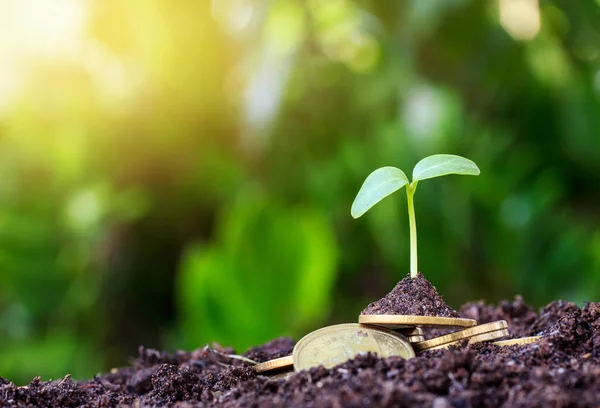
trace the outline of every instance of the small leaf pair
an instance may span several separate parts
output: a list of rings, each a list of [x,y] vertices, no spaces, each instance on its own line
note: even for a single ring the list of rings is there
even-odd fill
[[[411,277],[417,277],[417,248],[416,223],[414,211],[413,197],[419,181],[451,174],[470,175],[480,175],[480,170],[474,162],[460,156],[444,154],[436,154],[423,159],[417,163],[413,170],[413,179],[411,183],[403,171],[394,167],[382,167],[372,172],[366,179],[359,191],[351,207],[351,214],[355,219],[361,216],[384,198],[407,185],[407,194],[410,230],[411,252]]]

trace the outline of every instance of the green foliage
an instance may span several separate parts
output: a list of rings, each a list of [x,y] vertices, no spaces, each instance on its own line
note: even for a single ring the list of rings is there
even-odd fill
[[[46,379],[58,379],[64,377],[68,372],[76,378],[82,378],[93,375],[93,368],[102,364],[99,354],[91,344],[86,344],[78,339],[77,333],[69,332],[53,332],[39,339],[30,339],[10,345],[10,348],[4,348],[0,350],[0,372],[5,373],[23,373],[14,380],[20,383],[28,381],[43,372]]]
[[[352,205],[351,210],[352,217],[357,218],[361,216],[377,203],[389,195],[405,186],[409,181],[405,174],[402,170],[392,167],[382,167],[372,172],[366,179]]]
[[[416,164],[413,170],[413,184],[419,181],[451,174],[466,175],[479,175],[480,171],[476,164],[470,160],[460,156],[445,154],[436,154],[423,159]]]
[[[382,167],[372,172],[366,179],[360,189],[351,207],[351,215],[355,218],[360,217],[381,200],[401,188],[410,183],[411,187],[414,191],[418,181],[442,176],[451,174],[468,175],[479,175],[480,171],[476,164],[470,160],[459,156],[446,154],[437,154],[425,158],[418,162],[413,171],[413,180],[411,184],[403,171],[394,167]]]
[[[181,335],[187,348],[197,347],[215,340],[242,350],[283,334],[298,336],[318,321],[324,321],[328,314],[330,300],[337,269],[334,237],[326,219],[315,211],[299,208],[284,211],[274,203],[253,194],[242,194],[230,208],[224,210],[217,226],[217,233],[212,243],[207,245],[193,244],[186,251],[177,284],[177,297],[182,315]]]

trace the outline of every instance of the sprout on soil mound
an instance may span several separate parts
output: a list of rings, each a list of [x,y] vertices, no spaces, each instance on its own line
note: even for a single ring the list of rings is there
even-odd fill
[[[479,175],[480,171],[476,164],[472,161],[457,155],[437,154],[425,158],[418,162],[413,171],[413,179],[411,183],[404,172],[398,168],[389,166],[380,168],[374,171],[367,177],[359,191],[351,207],[351,214],[353,218],[358,218],[384,198],[405,186],[407,193],[411,249],[410,254],[411,264],[410,277],[415,278],[418,272],[417,259],[417,242],[416,223],[413,198],[419,181],[451,174],[470,175]]]

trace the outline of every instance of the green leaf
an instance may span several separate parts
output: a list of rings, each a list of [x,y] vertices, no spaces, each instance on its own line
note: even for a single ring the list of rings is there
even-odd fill
[[[353,218],[358,218],[368,211],[372,207],[384,198],[408,184],[409,180],[403,171],[394,167],[382,167],[372,172],[366,179],[359,191],[351,207],[351,214]]]
[[[442,176],[451,174],[470,175],[479,175],[480,171],[476,164],[472,161],[461,156],[444,154],[437,154],[425,158],[418,162],[413,171],[413,182]]]

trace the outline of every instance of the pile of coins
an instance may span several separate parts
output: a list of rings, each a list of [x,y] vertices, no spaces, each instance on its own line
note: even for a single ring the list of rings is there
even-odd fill
[[[325,327],[310,333],[304,337],[295,345],[292,355],[256,364],[255,368],[256,372],[265,375],[271,375],[277,378],[285,378],[294,372],[320,366],[331,368],[363,353],[373,353],[383,358],[394,356],[410,359],[420,352],[445,348],[465,340],[471,344],[490,341],[499,346],[523,345],[536,342],[541,336],[528,337],[506,340],[498,340],[509,335],[507,322],[503,320],[477,325],[476,321],[472,319],[430,316],[402,315],[360,315],[358,323],[342,324]],[[430,328],[459,329],[444,335],[429,339],[425,339],[425,331]]]

